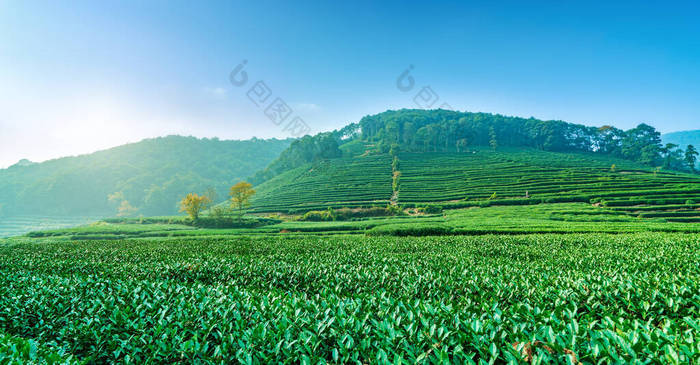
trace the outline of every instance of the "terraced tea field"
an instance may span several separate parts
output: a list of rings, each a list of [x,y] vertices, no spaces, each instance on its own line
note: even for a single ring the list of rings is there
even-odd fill
[[[437,201],[489,199],[495,192],[498,198],[522,198],[527,194],[533,198],[542,197],[580,195],[587,192],[609,191],[622,186],[627,187],[647,186],[649,181],[638,179],[648,172],[628,164],[624,174],[610,172],[612,163],[608,159],[600,160],[573,154],[561,154],[534,151],[522,152],[518,150],[510,153],[483,151],[459,154],[453,153],[412,154],[408,153],[400,155],[402,178],[401,182],[400,199],[406,202],[433,202]],[[633,177],[629,178],[629,173],[636,173]]]
[[[285,236],[328,235],[345,235],[349,234],[373,236],[391,235],[399,236],[460,235],[474,235],[497,234],[520,235],[546,233],[631,233],[654,232],[681,233],[700,233],[700,225],[667,221],[663,218],[642,218],[625,213],[585,203],[557,203],[550,204],[477,207],[447,210],[441,213],[415,216],[406,215],[317,222],[289,220],[254,228],[235,228],[223,229],[201,228],[175,223],[166,224],[141,222],[137,219],[130,223],[110,223],[103,221],[78,227],[32,232],[25,235],[30,238],[51,238],[57,240],[96,240],[138,238],[232,237],[243,235],[270,235],[281,234]],[[180,221],[183,217],[173,217],[174,222]]]
[[[504,362],[561,363],[697,363],[700,359],[700,243],[697,235],[647,233],[628,235],[552,235],[408,238],[339,236],[329,237],[236,237],[73,242],[6,240],[0,248],[0,334],[22,345],[13,356],[19,358],[34,348],[42,354],[90,362],[157,363],[237,362],[250,363],[500,363]]]
[[[634,217],[659,218],[669,222],[688,223],[700,222],[700,176],[651,169],[628,161],[590,154],[558,153],[527,149],[501,149],[495,152],[488,148],[462,153],[400,153],[398,161],[399,182],[396,187],[396,203],[405,206],[436,204],[446,208],[499,205],[527,205],[563,202],[580,202],[593,204]],[[391,157],[386,155],[326,161],[293,170],[259,186],[260,195],[254,202],[254,210],[258,212],[276,211],[295,212],[323,209],[327,207],[385,206],[393,195]]]
[[[299,210],[304,211],[316,209],[323,209],[327,206],[341,207],[345,206],[380,205],[386,205],[392,196],[391,157],[387,155],[347,158],[328,160],[298,168],[282,174],[256,187],[258,192],[253,202],[254,212]]]
[[[521,198],[527,196],[545,199],[558,197],[579,196],[614,199],[619,197],[656,198],[660,199],[664,196],[689,199],[700,198],[700,177],[668,172],[657,172],[626,162],[591,156],[532,151],[504,153],[500,152],[481,151],[471,154],[402,154],[400,158],[402,174],[400,200],[407,202],[419,202],[488,199],[495,193],[498,198]],[[612,164],[616,164],[615,170],[611,171]]]

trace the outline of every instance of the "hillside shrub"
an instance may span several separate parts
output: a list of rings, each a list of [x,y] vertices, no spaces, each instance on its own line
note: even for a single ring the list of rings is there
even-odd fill
[[[429,214],[437,214],[442,213],[443,209],[443,207],[439,205],[433,205],[429,204],[418,208],[418,211],[422,213]]]
[[[279,219],[265,218],[259,217],[239,219],[235,217],[201,217],[196,220],[188,220],[186,224],[201,228],[255,228],[275,224],[283,222]]]
[[[438,224],[396,224],[392,225],[386,225],[374,227],[365,233],[369,236],[397,236],[404,237],[411,236],[415,237],[426,236],[433,236],[448,235],[452,234],[453,229],[450,227]]]
[[[106,218],[101,221],[106,223],[117,224],[187,224],[188,218],[183,216],[159,216],[154,217],[142,217],[132,218],[122,217]]]
[[[304,221],[346,221],[358,218],[378,217],[387,216],[392,216],[401,214],[401,208],[397,206],[390,206],[384,207],[354,208],[346,208],[334,209],[330,208],[324,211],[311,211],[307,212],[297,220]]]

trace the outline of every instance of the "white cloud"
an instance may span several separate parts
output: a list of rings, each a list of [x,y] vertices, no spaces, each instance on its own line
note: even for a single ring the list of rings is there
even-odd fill
[[[300,112],[315,112],[320,111],[321,107],[319,105],[312,103],[291,103],[290,105],[295,111]]]
[[[203,89],[205,94],[209,96],[218,100],[222,100],[225,99],[228,93],[228,90],[222,87],[206,87]]]

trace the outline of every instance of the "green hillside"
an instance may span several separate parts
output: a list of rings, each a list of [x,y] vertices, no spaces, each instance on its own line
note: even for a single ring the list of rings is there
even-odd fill
[[[215,139],[199,139],[192,137],[170,136],[146,140],[86,155],[62,158],[37,164],[23,163],[0,171],[0,215],[10,216],[29,215],[60,215],[67,216],[114,215],[125,200],[132,209],[128,210],[131,215],[149,215],[172,214],[177,212],[176,204],[183,195],[191,191],[202,192],[209,188],[215,188],[222,200],[226,197],[226,190],[233,182],[246,178],[266,166],[288,147],[292,140],[268,140],[226,141]],[[110,194],[115,198],[110,201]]]
[[[392,177],[391,158],[388,154],[355,158],[350,157],[320,161],[313,164],[308,164],[277,176],[258,186],[254,202],[254,211],[285,211],[322,209],[328,206],[339,207],[343,206],[386,205],[390,201],[392,194]]]
[[[628,162],[632,161],[647,167],[657,167],[682,172],[695,172],[693,160],[697,160],[697,153],[677,146],[663,144],[661,135],[653,126],[643,123],[629,130],[623,130],[610,125],[595,127],[555,120],[544,120],[507,116],[497,114],[464,112],[445,110],[427,110],[403,109],[363,117],[359,122],[349,124],[341,129],[304,137],[296,141],[268,166],[254,175],[251,180],[253,184],[258,185],[288,171],[321,161],[343,157],[350,157],[403,152],[429,153],[440,152],[469,152],[482,145],[498,149],[518,148],[538,151],[588,154]]]
[[[467,152],[399,153],[395,164],[389,154],[329,160],[306,165],[280,175],[257,187],[258,193],[253,203],[253,211],[262,212],[276,211],[292,213],[326,208],[384,206],[392,202],[406,208],[429,204],[438,205],[444,208],[461,208],[506,205],[530,205],[546,203],[579,202],[591,204],[603,210],[617,212],[632,216],[656,218],[679,222],[700,222],[700,176],[650,168],[630,161],[588,153],[562,153],[520,148],[505,148],[494,151],[489,148],[474,148]],[[398,181],[393,185],[393,175],[398,176]]]
[[[258,192],[253,202],[253,212],[299,213],[330,208],[391,206],[406,209],[434,205],[447,209],[504,205],[532,205],[544,203],[576,202],[590,204],[623,214],[685,222],[699,221],[700,179],[683,149],[663,144],[661,135],[653,126],[643,123],[627,131],[611,126],[592,127],[562,121],[443,110],[412,110],[404,109],[367,116],[338,130],[305,137],[296,141],[265,169],[252,178]]]

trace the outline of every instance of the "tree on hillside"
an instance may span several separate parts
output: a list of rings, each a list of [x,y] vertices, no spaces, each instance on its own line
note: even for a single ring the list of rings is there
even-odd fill
[[[403,143],[408,146],[413,147],[415,143],[415,134],[417,129],[416,129],[415,125],[411,122],[405,122],[403,125],[403,130],[402,143]]]
[[[430,141],[428,128],[424,127],[421,127],[416,131],[414,140],[416,144],[417,145],[421,147],[424,151],[428,151],[428,148]]]
[[[432,147],[433,151],[437,152],[439,143],[440,131],[440,127],[438,124],[434,123],[426,126],[426,135],[429,147]]]
[[[339,148],[338,141],[332,133],[322,133],[316,142],[314,160],[324,159],[328,159],[340,157],[342,156],[342,152]]]
[[[661,158],[661,135],[655,128],[643,123],[636,127],[626,132],[622,145],[622,153],[625,158],[645,164],[650,165],[656,165]]]
[[[490,139],[489,141],[489,145],[495,150],[497,149],[499,144],[498,143],[497,137],[494,126],[490,127],[489,134]]]
[[[394,121],[390,121],[385,125],[385,129],[384,130],[386,134],[385,136],[388,141],[388,143],[398,143],[399,141],[400,135],[399,124]]]
[[[594,139],[593,151],[614,156],[622,156],[622,142],[625,136],[625,132],[612,126],[607,125],[602,127],[597,130],[597,134]]]
[[[199,218],[199,214],[210,205],[211,201],[209,197],[205,195],[199,195],[195,193],[189,193],[185,198],[181,200],[180,205],[180,211],[186,213],[191,219],[196,220]]]
[[[671,168],[673,164],[673,161],[676,155],[677,155],[676,150],[679,146],[676,144],[671,143],[667,143],[666,145],[661,148],[661,154],[663,155],[664,161],[663,167],[667,169]]]
[[[456,143],[457,152],[463,152],[467,150],[468,146],[468,140],[465,138],[460,138],[462,139],[458,139]]]
[[[389,154],[392,156],[396,156],[399,154],[400,150],[400,145],[396,143],[395,143],[390,146]]]
[[[342,141],[349,141],[359,137],[360,135],[360,127],[359,123],[352,123],[347,125],[341,129],[333,132],[336,137]]]
[[[252,188],[252,184],[244,181],[241,181],[230,188],[231,203],[234,208],[238,210],[239,214],[238,219],[241,220],[244,213],[244,209],[250,206],[250,198],[257,192]]]
[[[697,157],[699,153],[693,145],[688,145],[685,154],[685,161],[693,172],[695,172],[695,168],[697,161]]]

